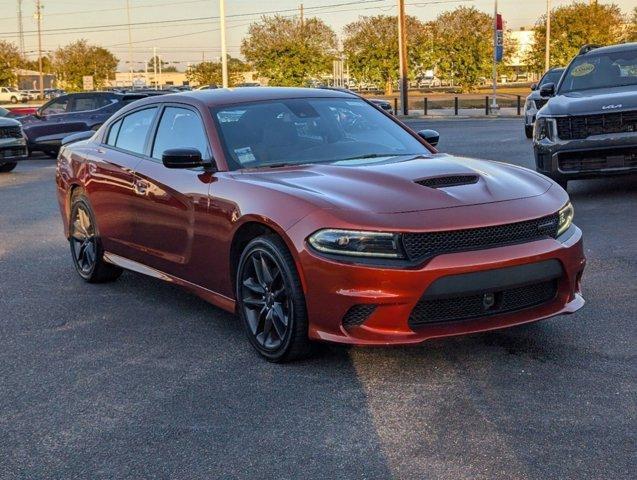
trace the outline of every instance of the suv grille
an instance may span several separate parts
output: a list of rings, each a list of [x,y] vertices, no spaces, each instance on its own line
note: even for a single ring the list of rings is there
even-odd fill
[[[551,215],[527,221],[508,224],[468,229],[439,232],[415,233],[407,233],[403,235],[403,246],[410,260],[416,260],[421,261],[441,254],[490,248],[506,245],[529,242],[549,237],[556,238],[559,223],[558,214],[556,213]]]
[[[628,147],[626,148],[616,148],[600,150],[586,151],[564,152],[558,154],[558,162],[560,170],[567,172],[582,172],[603,170],[630,169],[637,169],[637,147]]]
[[[558,280],[550,280],[525,286],[512,288],[494,292],[488,292],[448,298],[430,299],[422,298],[412,310],[409,320],[409,326],[413,329],[431,324],[446,322],[466,320],[474,318],[490,316],[510,312],[541,305],[556,297]],[[484,299],[489,295],[488,302]]]
[[[583,139],[593,135],[612,133],[637,132],[637,111],[631,111],[627,112],[622,112],[602,114],[561,117],[556,119],[559,138],[564,140]]]
[[[13,138],[22,138],[22,134],[21,127],[19,126],[10,126],[6,127],[0,127],[0,139]]]

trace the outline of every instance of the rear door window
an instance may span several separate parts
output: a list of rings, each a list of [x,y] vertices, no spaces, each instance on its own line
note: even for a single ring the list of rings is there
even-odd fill
[[[123,118],[116,140],[115,145],[118,148],[139,154],[143,154],[148,134],[154,118],[157,111],[157,107],[152,107],[132,113]]]

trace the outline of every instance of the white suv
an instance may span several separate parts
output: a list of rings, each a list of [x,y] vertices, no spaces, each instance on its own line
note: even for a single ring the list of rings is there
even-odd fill
[[[29,99],[27,94],[12,87],[0,87],[0,103],[4,103],[8,102],[13,103],[23,102],[27,102]]]

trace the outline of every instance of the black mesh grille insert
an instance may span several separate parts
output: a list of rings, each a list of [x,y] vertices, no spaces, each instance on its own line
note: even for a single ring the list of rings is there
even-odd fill
[[[477,183],[479,178],[477,175],[457,175],[455,176],[446,176],[429,178],[418,180],[414,183],[427,187],[434,188],[440,188],[463,185],[472,184]]]
[[[559,117],[556,119],[559,138],[566,140],[587,138],[587,136],[611,133],[637,132],[637,111],[631,111],[627,112],[623,112],[563,117]]]
[[[410,329],[437,323],[465,320],[511,312],[544,304],[553,299],[557,293],[558,280],[551,280],[530,285],[493,292],[486,292],[449,298],[430,299],[423,297],[412,311],[409,320]]]
[[[0,138],[21,138],[22,136],[21,130],[20,126],[9,126],[7,127],[0,127]]]
[[[559,168],[564,171],[582,172],[609,169],[632,169],[637,168],[637,146],[633,147],[605,149],[603,150],[579,151],[559,153],[558,158]]]
[[[376,305],[372,304],[359,304],[351,307],[347,312],[343,318],[342,323],[344,327],[358,326],[362,324],[376,309]]]
[[[548,216],[523,222],[470,229],[438,232],[418,233],[407,233],[403,235],[403,245],[410,260],[423,260],[440,254],[482,249],[518,243],[525,243],[549,237],[556,238],[558,226],[558,213]]]

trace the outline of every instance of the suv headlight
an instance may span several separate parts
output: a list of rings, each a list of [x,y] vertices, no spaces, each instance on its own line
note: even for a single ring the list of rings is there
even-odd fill
[[[536,107],[535,103],[533,99],[527,99],[525,105],[525,110],[527,111],[532,109],[536,109]]]
[[[558,230],[557,235],[559,236],[567,230],[571,225],[573,221],[574,215],[574,209],[570,201],[563,208],[559,210]]]
[[[537,117],[534,127],[534,138],[536,141],[540,141],[544,139],[552,140],[552,134],[553,126],[555,122],[553,119],[545,117]]]
[[[397,259],[404,258],[400,244],[400,238],[399,234],[380,232],[343,230],[333,229],[324,229],[316,232],[309,237],[308,240],[311,246],[318,251],[329,254],[360,257],[379,258],[393,258]]]

